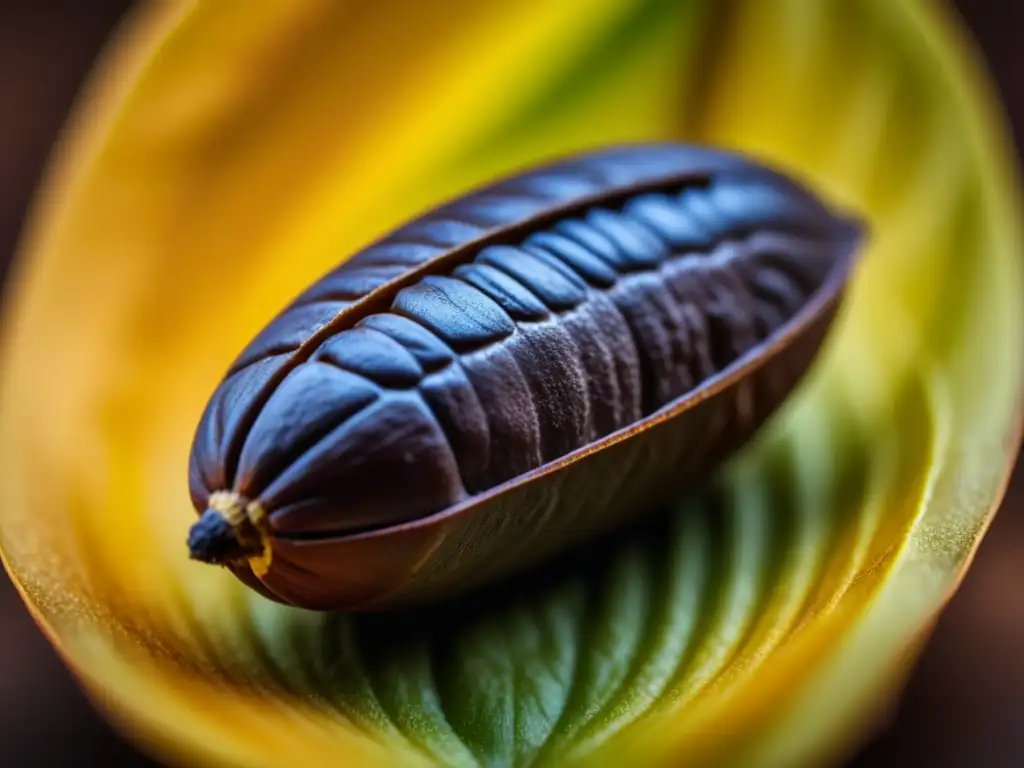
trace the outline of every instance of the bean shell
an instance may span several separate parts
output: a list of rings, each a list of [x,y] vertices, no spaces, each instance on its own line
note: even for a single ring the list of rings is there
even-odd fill
[[[189,478],[192,501],[200,517],[188,537],[192,558],[229,567],[245,583],[276,601],[314,609],[382,609],[442,598],[528,567],[586,539],[634,521],[696,484],[750,439],[806,374],[829,332],[863,236],[860,222],[834,213],[796,181],[740,155],[698,147],[659,144],[618,147],[568,158],[482,188],[414,220],[342,263],[284,309],[240,354],[208,402],[193,442]]]

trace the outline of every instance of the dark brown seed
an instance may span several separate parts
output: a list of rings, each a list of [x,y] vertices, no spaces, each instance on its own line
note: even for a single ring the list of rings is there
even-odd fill
[[[251,587],[276,600],[314,609],[382,608],[454,594],[552,555],[576,542],[637,518],[699,480],[748,440],[801,379],[827,335],[862,236],[859,223],[837,216],[797,183],[738,155],[688,146],[647,144],[582,155],[480,189],[401,228],[324,276],[267,326],[240,355],[212,396],[196,433],[190,464],[191,499],[200,515],[188,541],[194,559],[226,565]]]

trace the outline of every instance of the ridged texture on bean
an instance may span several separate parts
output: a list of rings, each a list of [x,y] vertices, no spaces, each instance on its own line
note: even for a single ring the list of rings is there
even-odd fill
[[[535,215],[568,198],[603,191],[621,170],[611,153],[591,168],[584,161],[508,183],[442,209],[360,254],[312,287],[260,335],[240,357],[206,412],[192,456],[192,493],[199,507],[210,491],[230,487],[269,510],[272,530],[287,535],[346,533],[421,517],[511,479],[635,422],[691,391],[759,347],[804,305],[843,256],[837,224],[810,196],[774,175],[709,152],[705,178],[586,207],[504,242],[484,243],[447,269],[414,278],[374,313],[353,313],[354,321],[320,340],[300,357],[294,352],[361,298],[497,226]],[[625,185],[644,181],[642,161],[626,173]]]

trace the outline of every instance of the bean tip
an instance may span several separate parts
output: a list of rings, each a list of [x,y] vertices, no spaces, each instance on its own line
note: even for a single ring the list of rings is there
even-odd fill
[[[259,547],[255,548],[241,541],[235,528],[218,510],[209,507],[190,529],[187,543],[191,559],[210,564],[224,564],[236,561],[245,560],[260,551]]]

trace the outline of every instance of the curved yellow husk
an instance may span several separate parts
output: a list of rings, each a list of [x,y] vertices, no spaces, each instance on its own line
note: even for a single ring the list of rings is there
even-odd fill
[[[166,759],[242,765],[804,764],[840,754],[864,734],[961,578],[998,502],[1019,441],[1022,338],[1020,201],[1001,125],[976,63],[941,6],[907,0],[740,0],[731,3],[617,0],[589,3],[292,0],[258,5],[195,1],[149,8],[129,20],[84,95],[39,198],[8,293],[0,387],[0,540],[6,565],[43,629],[99,702],[125,729]],[[707,496],[686,502],[655,531],[632,534],[544,584],[480,607],[464,602],[431,614],[356,619],[293,610],[262,600],[223,572],[188,561],[183,536],[193,518],[184,481],[188,449],[201,408],[232,356],[287,300],[345,255],[422,209],[528,162],[613,141],[672,138],[742,149],[804,177],[834,201],[865,212],[873,228],[868,254],[820,366],[762,437],[721,475]]]

